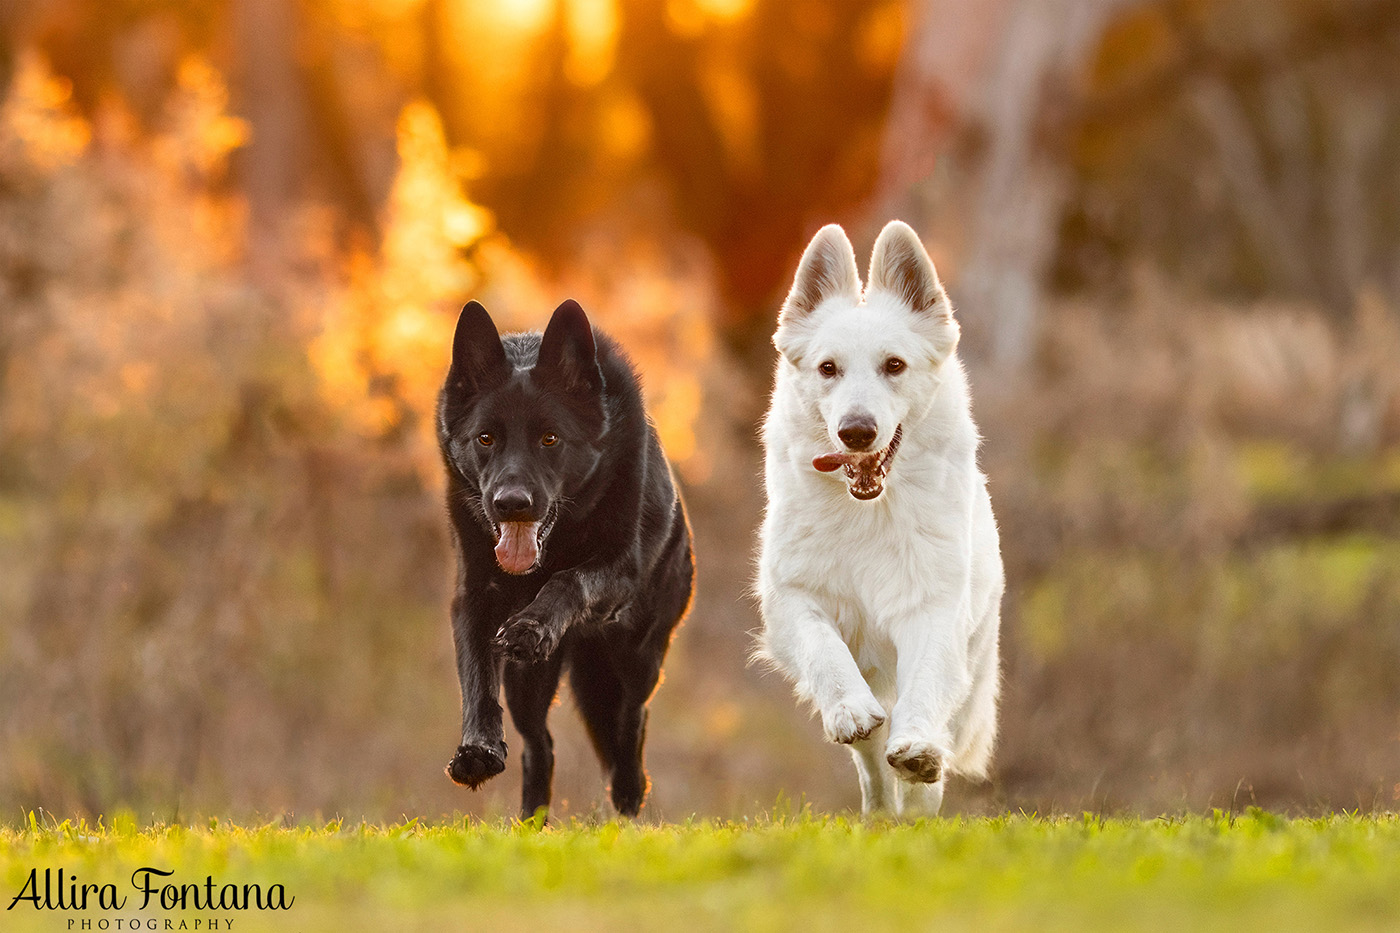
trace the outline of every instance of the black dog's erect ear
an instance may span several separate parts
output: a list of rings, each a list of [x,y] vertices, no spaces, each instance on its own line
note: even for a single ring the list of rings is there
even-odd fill
[[[602,387],[602,376],[596,360],[596,346],[592,328],[581,306],[574,299],[567,299],[555,310],[544,332],[534,373],[540,380],[552,382],[568,391],[596,391]]]
[[[465,392],[479,392],[505,380],[509,374],[509,367],[501,340],[494,324],[486,310],[479,302],[472,300],[467,303],[461,311],[454,336],[451,366],[449,372],[449,385],[454,389]]]

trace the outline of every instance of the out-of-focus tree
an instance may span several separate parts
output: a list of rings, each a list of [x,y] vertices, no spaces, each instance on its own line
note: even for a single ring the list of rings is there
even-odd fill
[[[951,0],[918,0],[915,25],[906,44],[883,146],[881,188],[874,204],[877,216],[909,215],[947,231],[961,225],[958,300],[974,313],[973,333],[982,337],[981,351],[1002,367],[1023,365],[1033,350],[1037,311],[1058,241],[1059,223],[1073,185],[1063,125],[1081,92],[1084,63],[1114,12],[1135,0],[996,0],[971,6]],[[940,203],[930,207],[950,214],[938,219],[922,215],[917,195],[942,158],[959,162],[955,171],[974,180],[953,210]]]
[[[578,239],[601,226],[621,236],[665,237],[677,232],[700,238],[713,255],[724,298],[724,324],[746,339],[769,324],[773,304],[805,235],[827,218],[853,213],[872,188],[878,139],[903,24],[901,3],[788,3],[775,0],[649,2],[572,0],[543,6],[508,121],[518,124],[499,130],[469,118],[446,121],[456,143],[480,152],[485,165],[476,193],[517,241],[551,258],[578,255]],[[503,87],[469,41],[432,53],[429,90],[444,113],[499,112]],[[451,40],[453,3],[434,0],[427,49]]]
[[[1305,0],[1266,6],[1235,0],[1144,5],[1116,22],[1097,54],[1088,102],[1075,123],[1072,154],[1076,176],[1075,209],[1065,217],[1057,271],[1067,286],[1111,286],[1124,257],[1144,257],[1210,290],[1242,296],[1286,295],[1308,299],[1330,308],[1340,321],[1350,320],[1366,287],[1400,297],[1400,218],[1395,211],[1400,179],[1400,4],[1378,0]]]
[[[5,45],[38,44],[56,73],[72,82],[76,105],[87,114],[115,100],[149,126],[156,122],[182,56],[197,51],[226,73],[236,111],[251,125],[250,142],[234,156],[232,178],[247,196],[253,222],[247,228],[253,260],[277,254],[277,225],[293,202],[313,195],[340,206],[349,228],[376,234],[394,172],[394,127],[399,110],[417,95],[437,109],[464,177],[510,238],[556,269],[578,261],[587,238],[695,238],[708,248],[721,289],[720,323],[743,339],[764,328],[805,235],[832,216],[852,216],[873,187],[880,129],[903,34],[903,3],[789,2],[782,0],[565,0],[501,3],[484,0],[192,0],[60,0],[54,4],[21,3]]]
[[[1008,366],[1024,365],[1036,344],[1037,312],[1051,289],[1123,290],[1133,261],[1145,260],[1218,295],[1287,296],[1321,302],[1347,320],[1367,286],[1400,295],[1400,224],[1392,207],[1400,190],[1396,103],[1400,96],[1400,5],[1382,0],[1303,0],[1275,5],[1236,0],[1001,0],[974,6],[943,0],[920,0],[900,65],[881,157],[881,184],[871,214],[913,216],[949,255],[974,350]]]

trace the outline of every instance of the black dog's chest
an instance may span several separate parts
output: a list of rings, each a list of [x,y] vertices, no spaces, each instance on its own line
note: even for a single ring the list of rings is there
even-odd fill
[[[502,578],[501,574],[494,573],[484,589],[485,600],[495,612],[505,615],[512,615],[533,601],[550,575],[543,572],[537,572],[525,578]]]

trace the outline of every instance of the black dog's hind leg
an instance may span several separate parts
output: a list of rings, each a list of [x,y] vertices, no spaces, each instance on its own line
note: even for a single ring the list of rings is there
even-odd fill
[[[649,701],[656,688],[672,634],[687,611],[693,590],[694,565],[686,520],[678,502],[674,507],[671,533],[649,591],[649,600],[629,606],[620,626],[577,639],[571,653],[571,686],[595,749],[610,778],[612,802],[621,815],[636,816],[649,789],[643,759]]]
[[[505,696],[513,721],[523,740],[521,819],[529,819],[542,807],[550,805],[554,762],[553,742],[547,726],[548,713],[557,692],[564,652],[560,649],[544,660],[536,663],[507,662],[504,673]]]
[[[452,603],[452,623],[459,679],[462,693],[462,724],[461,743],[445,771],[453,781],[474,789],[504,770],[506,753],[499,695],[499,663],[491,651],[489,626],[480,616],[483,610],[459,590]]]
[[[611,645],[601,638],[578,641],[573,653],[570,676],[571,687],[598,757],[609,774],[612,803],[622,816],[635,816],[639,811],[648,787],[643,758],[648,701],[659,679],[661,660],[659,653],[654,659],[638,654],[636,647]]]

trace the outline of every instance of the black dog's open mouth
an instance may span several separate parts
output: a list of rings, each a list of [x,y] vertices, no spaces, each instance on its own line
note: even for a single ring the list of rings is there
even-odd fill
[[[896,430],[888,446],[879,451],[858,453],[846,452],[826,454],[814,458],[813,467],[822,472],[833,472],[838,469],[844,469],[850,495],[859,500],[868,500],[876,498],[883,492],[883,485],[902,438],[902,424]]]
[[[492,527],[496,541],[494,551],[499,567],[508,573],[516,575],[528,574],[538,566],[542,558],[544,543],[556,519],[557,510],[551,507],[542,521],[529,522],[515,521],[493,522]]]

